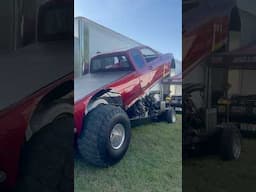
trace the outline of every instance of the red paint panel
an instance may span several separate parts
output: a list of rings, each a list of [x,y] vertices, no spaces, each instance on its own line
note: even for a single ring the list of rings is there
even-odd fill
[[[159,58],[158,58],[141,69],[137,68],[135,63],[132,63],[135,61],[130,57],[129,50],[125,52],[135,69],[135,71],[125,76],[120,79],[105,86],[101,88],[96,90],[88,95],[84,95],[86,96],[75,104],[75,110],[74,115],[75,121],[75,125],[79,134],[82,128],[82,124],[87,105],[94,94],[98,92],[99,90],[109,88],[116,92],[120,93],[122,97],[123,102],[126,109],[129,107],[147,92],[154,84],[160,80],[166,75],[170,73],[171,59],[172,56],[167,54],[163,55],[159,54]],[[134,48],[135,49],[139,49],[142,47]],[[152,69],[149,68],[150,64],[152,67]],[[116,53],[108,53],[111,55]]]

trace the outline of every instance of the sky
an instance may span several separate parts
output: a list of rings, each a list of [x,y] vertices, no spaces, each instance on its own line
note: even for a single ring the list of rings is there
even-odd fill
[[[163,53],[172,53],[176,59],[181,60],[181,46],[182,42],[181,31],[181,0],[75,0],[75,16],[82,16],[131,38],[143,44],[151,47],[154,49]]]

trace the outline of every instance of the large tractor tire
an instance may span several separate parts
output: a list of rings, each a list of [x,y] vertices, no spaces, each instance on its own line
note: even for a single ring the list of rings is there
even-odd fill
[[[24,146],[21,157],[20,166],[20,171],[16,188],[14,191],[17,192],[63,192],[68,192],[73,191],[73,176],[74,178],[73,172],[74,168],[73,163],[73,139],[74,135],[73,124],[73,117],[71,114],[70,116],[62,117],[55,120],[50,124],[46,126],[36,133]]]
[[[228,125],[224,128],[223,129],[221,134],[220,145],[220,150],[223,160],[235,160],[239,159],[241,151],[241,136],[240,131],[236,126]]]
[[[77,143],[79,152],[84,160],[93,165],[101,167],[107,167],[113,165],[117,163],[122,159],[126,152],[129,146],[131,134],[130,121],[126,113],[119,107],[114,106],[110,105],[99,105],[85,117],[84,124],[82,131],[78,137]]]

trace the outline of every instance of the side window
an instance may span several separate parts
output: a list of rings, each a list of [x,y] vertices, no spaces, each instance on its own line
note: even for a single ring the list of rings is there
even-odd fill
[[[103,72],[124,71],[128,71],[132,70],[132,66],[125,55],[102,55],[97,57],[96,57],[91,60],[90,70],[92,73]]]
[[[133,49],[131,52],[131,55],[137,67],[141,69],[142,68],[144,67],[144,62],[143,58],[142,58],[140,53],[137,49]]]
[[[157,53],[153,51],[150,49],[146,48],[142,48],[141,51],[142,54],[146,61],[149,62],[157,58],[158,57]]]
[[[122,67],[129,68],[130,66],[129,62],[125,56],[119,56],[119,62]]]

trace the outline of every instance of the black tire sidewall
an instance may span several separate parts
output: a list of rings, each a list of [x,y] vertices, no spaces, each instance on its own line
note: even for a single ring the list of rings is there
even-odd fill
[[[92,110],[84,119],[84,123],[83,128],[77,139],[77,146],[80,154],[83,159],[90,164],[94,165],[98,167],[106,167],[111,166],[119,162],[123,157],[128,149],[130,143],[131,133],[131,129],[130,120],[125,111],[120,107],[115,106],[111,105],[100,105]],[[110,135],[113,128],[118,123],[122,124],[125,130],[125,139],[122,145],[119,149],[113,149],[110,142]]]
[[[64,117],[57,119],[53,122],[42,129],[35,135],[31,139],[30,141],[26,143],[22,152],[20,163],[20,172],[19,174],[16,188],[13,190],[16,192],[21,192],[25,191],[29,192],[36,191],[70,191],[73,186],[73,177],[72,173],[73,167],[72,161],[73,163],[73,128],[71,124],[73,124],[73,117],[71,116],[69,117]],[[59,126],[61,122],[62,126],[65,122],[68,127]],[[67,121],[63,119],[69,119]]]

